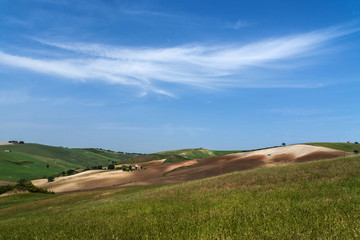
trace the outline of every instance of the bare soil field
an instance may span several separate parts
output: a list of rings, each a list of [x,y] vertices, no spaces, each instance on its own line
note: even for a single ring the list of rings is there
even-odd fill
[[[0,181],[0,186],[10,185],[14,185],[17,183],[8,181],[0,180]]]
[[[132,186],[141,185],[162,184],[180,182],[215,176],[232,172],[279,165],[284,164],[293,163],[345,156],[351,154],[341,151],[337,151],[332,149],[307,145],[292,145],[290,146],[280,147],[249,152],[238,153],[215,157],[179,162],[175,163],[163,164],[163,160],[152,161],[147,163],[139,164],[143,166],[144,170],[131,172],[124,172],[120,170],[93,170],[80,173],[71,176],[56,178],[54,182],[47,183],[46,179],[36,180],[32,182],[38,186],[59,193],[107,187]]]
[[[7,145],[13,145],[13,143],[0,143],[0,146]]]

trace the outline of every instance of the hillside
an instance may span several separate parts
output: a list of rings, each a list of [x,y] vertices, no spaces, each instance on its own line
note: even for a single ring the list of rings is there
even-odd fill
[[[143,169],[138,171],[125,171],[119,170],[101,171],[93,170],[66,177],[57,178],[52,182],[48,182],[43,179],[32,181],[37,186],[48,189],[57,193],[93,189],[97,188],[142,185],[150,185],[174,183],[187,181],[215,176],[236,171],[242,171],[251,169],[269,167],[292,163],[297,163],[301,162],[350,155],[346,152],[333,150],[328,148],[305,145],[293,145],[289,146],[265,149],[224,155],[220,156],[176,162],[164,164],[159,161],[155,161],[139,164],[143,166]]]
[[[119,152],[108,150],[107,150],[100,148],[83,148],[80,150],[83,150],[91,152],[110,158],[115,159],[120,162],[128,159],[129,158],[141,155],[143,155],[144,154],[136,153],[131,153]]]
[[[199,159],[218,156],[234,153],[241,152],[243,151],[227,151],[209,150],[201,148],[194,149],[190,148],[192,149],[185,149],[169,151],[160,152],[156,153],[143,155],[130,158],[125,161],[122,161],[122,163],[137,163],[151,161],[155,160],[166,159],[165,163],[171,163],[195,159]]]
[[[98,165],[107,165],[114,161],[118,160],[107,156],[106,156],[81,149],[74,149],[59,147],[54,147],[45,145],[28,143],[26,144],[17,144],[0,146],[0,180],[17,181],[21,178],[30,179],[42,178],[44,176],[49,176],[55,174],[60,173],[69,169],[83,168]],[[5,152],[6,149],[10,149],[12,152]]]
[[[0,238],[9,239],[31,239],[35,237],[39,239],[358,239],[360,235],[360,178],[360,155],[326,160],[286,165],[232,173],[216,177],[176,184],[89,191],[55,195],[29,193],[4,197],[0,197]]]
[[[307,143],[308,145],[319,146],[333,149],[342,151],[354,153],[353,152],[356,150],[360,152],[360,144],[350,143],[339,143],[323,142],[320,142],[316,143]]]

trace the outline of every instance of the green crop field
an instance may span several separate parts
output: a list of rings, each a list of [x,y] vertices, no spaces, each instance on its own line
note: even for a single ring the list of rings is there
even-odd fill
[[[315,146],[325,147],[337,150],[348,152],[354,152],[354,150],[356,150],[360,152],[360,144],[348,143],[336,143],[324,142],[320,142],[318,143],[307,143],[307,144]]]
[[[288,165],[233,173],[211,178],[178,184],[89,191],[56,195],[33,193],[0,197],[0,239],[360,239],[360,155],[334,159]]]
[[[21,178],[30,179],[41,178],[44,176],[50,176],[54,174],[60,173],[64,170],[89,167],[97,165],[108,165],[113,161],[117,161],[117,159],[111,158],[106,156],[82,149],[74,149],[59,147],[55,147],[37,144],[32,144],[20,144],[0,146],[0,180],[17,181]],[[12,151],[8,153],[3,150],[9,149]],[[48,164],[50,168],[46,168]]]

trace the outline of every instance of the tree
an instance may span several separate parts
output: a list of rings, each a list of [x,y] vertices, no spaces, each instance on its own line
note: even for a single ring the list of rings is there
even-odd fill
[[[22,178],[22,179],[19,180],[19,185],[25,185],[27,182],[27,180]]]
[[[354,142],[354,144],[358,144],[358,142]]]
[[[115,165],[114,164],[110,164],[109,166],[108,164],[108,169],[115,169]]]
[[[54,181],[54,177],[53,176],[49,176],[51,177],[48,177],[48,182],[53,182]]]
[[[355,153],[353,154],[358,154],[360,152],[357,150],[352,151]]]
[[[49,168],[49,164],[48,165],[47,163],[46,168]]]
[[[286,146],[286,143],[282,143],[282,146]]]

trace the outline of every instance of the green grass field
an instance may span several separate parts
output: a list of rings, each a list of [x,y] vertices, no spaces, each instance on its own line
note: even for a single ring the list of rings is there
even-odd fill
[[[25,194],[0,197],[0,239],[360,239],[360,155],[335,159],[295,164],[233,173],[211,178],[178,184],[89,191],[58,195],[38,194]]]
[[[97,148],[84,148],[81,150],[87,150],[85,151],[96,153],[96,154],[104,156],[110,158],[115,159],[120,162],[129,158],[140,155],[141,154],[133,153],[125,153],[127,154],[116,152],[114,151]]]
[[[0,180],[17,181],[21,178],[30,179],[41,178],[44,176],[50,176],[54,174],[60,173],[64,170],[89,167],[97,165],[102,165],[107,166],[113,161],[117,161],[117,159],[112,158],[81,149],[74,149],[59,147],[55,147],[37,144],[32,144],[19,144],[3,146],[0,146]],[[8,153],[4,152],[5,149],[11,149],[12,152]],[[45,167],[49,164],[49,168]]]
[[[360,152],[360,144],[348,143],[336,143],[324,142],[320,142],[318,143],[306,143],[309,145],[324,147],[325,147],[337,150],[348,152],[354,152],[354,150],[356,150]]]
[[[243,151],[226,151],[210,150],[198,148],[196,149],[185,149],[169,151],[159,152],[157,153],[138,156],[133,157],[126,160],[127,162],[132,163],[145,162],[155,160],[166,159],[165,163],[169,163],[182,161],[196,159],[206,158],[224,155],[234,153],[241,152]]]

